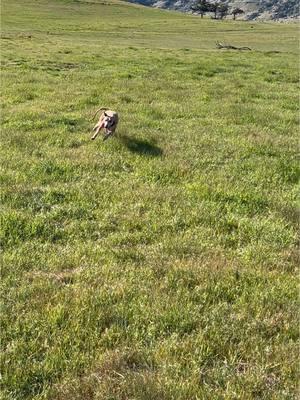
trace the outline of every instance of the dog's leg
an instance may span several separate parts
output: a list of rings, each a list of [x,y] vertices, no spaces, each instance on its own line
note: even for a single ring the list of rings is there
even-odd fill
[[[103,141],[107,140],[113,133],[113,131],[110,131],[106,129],[105,130],[103,138]]]
[[[102,123],[101,125],[95,125],[97,126],[93,129],[95,130],[96,128],[96,131],[92,137],[90,138],[93,140],[96,138],[99,133],[100,129],[101,131],[102,125]]]

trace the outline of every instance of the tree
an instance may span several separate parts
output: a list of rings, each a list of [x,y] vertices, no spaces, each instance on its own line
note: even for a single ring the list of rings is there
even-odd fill
[[[236,19],[236,15],[244,13],[244,12],[243,10],[239,8],[235,8],[232,12],[233,17],[234,21]]]
[[[210,3],[209,6],[209,12],[213,12],[214,14],[214,19],[217,19],[217,15],[219,3],[217,2],[213,2],[215,3]]]
[[[200,13],[202,19],[204,17],[203,16],[206,12],[210,12],[214,13],[214,19],[218,19],[218,18],[222,20],[228,13],[229,6],[225,3],[225,0],[214,1],[212,2],[209,0],[198,0],[192,5],[192,10]]]
[[[199,12],[201,16],[202,19],[203,17],[203,15],[210,10],[210,5],[207,0],[199,0],[192,6],[192,10],[195,11]]]
[[[224,4],[224,0],[220,0],[222,1],[215,1],[211,3],[209,3],[209,12],[213,12],[214,14],[214,19],[218,19],[218,13],[219,15],[219,19],[223,19],[228,13],[228,8],[229,8],[227,4]]]
[[[228,7],[229,9],[228,5],[220,3],[218,5],[217,11],[219,14],[221,21],[228,13]]]

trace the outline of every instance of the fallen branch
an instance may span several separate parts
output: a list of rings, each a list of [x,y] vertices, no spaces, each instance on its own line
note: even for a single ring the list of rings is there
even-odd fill
[[[223,44],[219,42],[216,42],[216,45],[218,49],[225,49],[242,50],[250,50],[251,52],[251,48],[247,47],[238,47],[230,45]]]

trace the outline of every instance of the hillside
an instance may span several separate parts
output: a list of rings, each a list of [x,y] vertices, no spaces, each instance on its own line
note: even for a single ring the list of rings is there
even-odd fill
[[[299,302],[298,298],[299,264],[298,239],[299,215],[297,205],[299,174],[298,149],[298,27],[294,24],[224,22],[112,0],[3,0],[1,6],[1,221],[1,400],[230,400],[297,400],[298,394]],[[120,112],[120,121],[116,136],[106,141],[91,140],[94,112],[103,105]],[[250,46],[252,51],[229,51],[216,49],[215,40]]]
[[[300,13],[299,0],[226,0],[222,3],[228,4],[230,13],[234,8],[240,8],[246,13],[238,18],[252,20],[288,19],[299,17]],[[134,2],[149,6],[161,8],[167,8],[187,12],[191,12],[191,8],[195,1],[193,0],[131,0]]]

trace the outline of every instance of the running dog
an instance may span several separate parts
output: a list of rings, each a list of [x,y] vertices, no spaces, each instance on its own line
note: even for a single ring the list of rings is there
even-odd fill
[[[96,111],[92,119],[94,119],[97,114],[99,111],[103,111],[100,116],[99,120],[92,130],[95,131],[95,132],[91,138],[93,140],[96,138],[102,128],[104,129],[104,132],[103,141],[107,139],[114,134],[115,131],[117,127],[118,121],[119,120],[117,112],[116,112],[104,107],[102,107]]]

